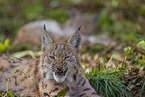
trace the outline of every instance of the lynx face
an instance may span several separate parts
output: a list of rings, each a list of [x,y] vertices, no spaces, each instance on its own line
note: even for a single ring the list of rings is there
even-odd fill
[[[71,80],[70,75],[71,77],[72,71],[74,74],[75,70],[74,68],[77,67],[78,52],[81,46],[81,40],[80,33],[78,31],[74,33],[67,42],[53,42],[52,38],[51,37],[47,32],[46,29],[44,33],[43,32],[42,43],[42,48],[44,52],[43,55],[44,58],[41,59],[44,59],[42,67],[44,68],[46,72],[42,73],[46,76],[47,79],[53,79],[57,81],[58,82],[62,82],[66,80]]]
[[[49,50],[50,50],[44,58],[44,64],[48,65],[48,67],[51,72],[48,72],[52,74],[51,75],[53,75],[53,78],[58,82],[63,82],[66,78],[69,72],[70,74],[71,70],[72,68],[73,70],[73,67],[76,63],[77,59],[76,61],[76,56],[72,53],[68,51],[71,49],[66,43],[56,43],[52,45]],[[48,78],[49,80],[49,76],[51,74],[49,74],[45,76]]]

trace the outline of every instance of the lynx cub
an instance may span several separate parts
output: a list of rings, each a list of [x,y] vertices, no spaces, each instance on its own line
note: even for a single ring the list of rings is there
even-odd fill
[[[41,56],[40,60],[36,59],[35,60],[29,59],[20,59],[9,57],[5,57],[7,56],[0,57],[0,92],[2,91],[6,91],[6,82],[8,77],[14,70],[18,69],[24,72],[29,75],[32,80],[33,78],[33,83],[31,88],[30,89],[31,81],[31,80],[24,75],[18,72],[14,74],[13,75],[10,80],[9,87],[9,91],[13,92],[15,95],[19,94],[22,96],[41,96],[39,97],[46,96],[54,96],[58,94],[62,89],[69,88],[69,92],[68,90],[66,97],[99,97],[89,83],[81,67],[80,60],[80,55],[79,50],[81,47],[81,38],[79,30],[74,33],[69,39],[67,42],[54,42],[48,32],[44,29],[44,31],[42,37],[42,49],[43,53]]]

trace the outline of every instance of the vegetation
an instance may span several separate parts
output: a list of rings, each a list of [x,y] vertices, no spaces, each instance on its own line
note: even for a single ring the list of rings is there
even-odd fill
[[[7,51],[9,47],[10,39],[6,39],[4,43],[0,43],[0,52],[2,52]]]
[[[125,81],[120,80],[118,77],[118,74],[119,76],[121,72],[122,74],[126,72],[124,71],[117,71],[118,69],[110,71],[106,69],[105,70],[97,71],[98,70],[93,70],[85,75],[88,77],[90,83],[94,88],[97,92],[98,94],[106,97],[129,97],[129,95],[127,91],[126,89],[125,91],[125,87],[124,85]]]

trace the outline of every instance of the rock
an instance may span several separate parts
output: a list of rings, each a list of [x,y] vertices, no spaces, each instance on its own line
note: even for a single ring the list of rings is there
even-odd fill
[[[17,44],[21,45],[24,44],[31,44],[33,46],[39,46],[41,43],[41,35],[43,31],[44,27],[44,23],[46,27],[46,30],[55,38],[52,40],[57,41],[64,41],[68,39],[68,37],[72,35],[76,30],[77,29],[81,26],[81,30],[80,31],[82,35],[83,44],[89,46],[91,46],[95,44],[101,44],[107,46],[113,46],[117,44],[110,39],[110,38],[105,35],[101,34],[102,35],[98,35],[96,29],[97,16],[84,16],[74,12],[73,14],[75,14],[74,17],[73,17],[66,22],[65,24],[61,25],[56,21],[54,20],[41,20],[32,22],[25,25],[21,28],[20,29],[18,32],[16,39]],[[77,14],[79,15],[76,15]]]
[[[97,34],[97,31],[96,26],[98,18],[97,15],[92,15],[86,14],[88,13],[83,14],[79,12],[75,9],[74,8],[71,12],[71,17],[70,15],[71,18],[67,21],[66,22],[63,26],[62,26],[64,30],[69,32],[70,28],[70,26],[73,32],[74,30],[79,28],[81,26],[80,32],[84,35],[88,35]],[[68,29],[69,29],[69,30],[65,30]]]
[[[41,21],[37,21],[29,23],[25,25],[21,28],[20,29],[17,34],[16,41],[17,43],[21,45],[21,44],[30,43],[32,45],[33,45],[37,46],[41,44],[41,35],[44,29],[44,23],[46,27],[46,30],[52,34],[52,35],[57,36],[53,39],[57,39],[58,35],[59,37],[63,37],[63,38],[67,36],[65,35],[67,34],[63,33],[63,31],[57,21],[53,20],[39,20]]]

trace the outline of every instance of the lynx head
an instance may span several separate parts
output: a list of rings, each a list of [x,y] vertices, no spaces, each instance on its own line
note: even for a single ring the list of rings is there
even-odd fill
[[[66,80],[71,81],[73,80],[69,77],[73,75],[71,74],[77,71],[76,70],[75,68],[78,66],[79,54],[79,50],[81,47],[81,37],[79,31],[80,27],[68,40],[67,42],[54,42],[49,33],[44,29],[44,31],[42,37],[42,49],[43,53],[41,57],[41,66],[43,73],[42,71],[42,76],[46,78],[47,80],[52,79],[53,79],[58,82],[62,82]]]

